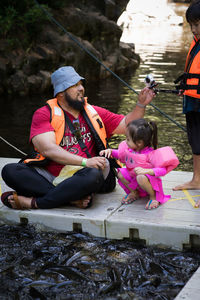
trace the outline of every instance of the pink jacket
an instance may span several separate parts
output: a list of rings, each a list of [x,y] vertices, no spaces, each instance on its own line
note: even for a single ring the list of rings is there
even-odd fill
[[[139,167],[153,169],[156,171],[154,172],[156,176],[162,176],[169,172],[178,166],[179,162],[178,158],[177,157],[172,148],[168,146],[164,147],[154,150],[150,147],[147,147],[143,149],[139,152],[135,152],[134,150],[130,149],[125,141],[124,141],[120,143],[118,150],[112,150],[112,156],[119,159],[121,162],[125,164],[130,174],[130,175],[135,176],[134,168]],[[163,173],[161,170],[161,174],[160,174],[159,170],[155,170],[158,169],[162,169],[164,168],[165,169]]]

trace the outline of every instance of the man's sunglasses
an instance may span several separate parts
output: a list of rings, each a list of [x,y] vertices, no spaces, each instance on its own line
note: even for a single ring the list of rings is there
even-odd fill
[[[78,119],[74,120],[73,119],[74,132],[73,132],[75,136],[77,139],[78,140],[82,138],[81,132],[80,123]]]

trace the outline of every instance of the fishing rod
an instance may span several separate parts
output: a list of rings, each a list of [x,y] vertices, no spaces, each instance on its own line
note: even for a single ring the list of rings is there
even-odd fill
[[[176,95],[181,94],[181,90],[176,86],[174,90],[172,89],[159,89],[155,87],[157,87],[159,83],[156,83],[152,74],[148,74],[145,79],[145,81],[144,79],[146,85],[149,89],[153,89],[153,90],[156,94],[159,93],[167,93],[178,94]]]
[[[171,93],[175,94],[180,95],[182,94],[182,90],[178,89],[177,85],[175,90],[167,89],[159,89],[155,87],[159,84],[157,83],[156,83],[152,74],[148,74],[145,79],[144,81],[146,85],[149,89],[153,89],[153,90],[155,93],[156,94],[160,92],[167,93]],[[166,118],[167,118],[175,124],[184,131],[187,132],[185,127],[184,129],[184,127],[169,116],[163,112],[161,111],[160,110],[161,114],[162,114],[166,116]],[[158,111],[158,108],[157,109]]]

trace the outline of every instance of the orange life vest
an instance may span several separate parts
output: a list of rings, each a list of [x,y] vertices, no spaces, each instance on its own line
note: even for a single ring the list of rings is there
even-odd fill
[[[107,148],[107,136],[104,124],[101,118],[95,109],[91,105],[87,103],[87,99],[85,96],[85,103],[84,108],[83,115],[87,123],[91,130],[95,140],[96,147],[98,152],[102,150]],[[51,114],[51,118],[50,122],[55,131],[56,143],[58,145],[60,144],[64,136],[65,130],[65,117],[63,109],[58,104],[57,98],[54,98],[47,101],[47,105],[49,106]],[[44,165],[48,159],[46,158],[35,149],[34,154],[33,152],[33,157],[26,158],[23,162],[30,165]]]
[[[200,100],[200,51],[199,51],[195,54],[193,54],[193,50],[195,53],[195,47],[198,47],[199,43],[195,38],[192,42],[186,59],[185,70],[185,78],[186,82],[184,94],[195,98],[199,98]]]

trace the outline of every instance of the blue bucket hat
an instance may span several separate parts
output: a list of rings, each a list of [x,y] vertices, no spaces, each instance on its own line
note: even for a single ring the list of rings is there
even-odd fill
[[[62,92],[72,86],[79,82],[80,80],[84,80],[86,78],[81,77],[75,70],[73,67],[69,66],[64,66],[66,67],[61,67],[53,73],[52,73],[51,77],[51,81],[54,89],[54,97],[60,92]]]

